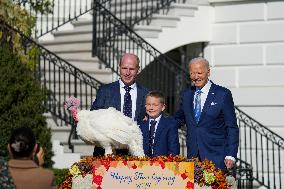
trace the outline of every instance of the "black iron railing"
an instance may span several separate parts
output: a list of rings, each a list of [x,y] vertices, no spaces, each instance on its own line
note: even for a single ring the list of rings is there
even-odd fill
[[[233,170],[235,171],[234,175],[236,175],[237,187],[239,189],[252,189],[253,187],[253,167],[252,169],[251,165],[240,159],[237,159],[236,165],[236,169]]]
[[[187,156],[187,152],[186,149],[187,151],[186,142],[186,127],[182,127],[178,132],[179,132],[179,136],[180,150],[180,154],[185,157]]]
[[[32,7],[28,0],[13,0],[14,2],[19,4],[29,11],[31,15],[35,16],[37,19],[36,27],[34,31],[34,38],[38,38],[52,31],[56,30],[60,27],[72,21],[77,19],[84,14],[92,10],[93,5],[92,4],[93,0],[50,0],[51,4],[51,9],[47,12],[41,12],[37,10],[34,10],[33,5]],[[33,3],[36,4],[41,2],[41,0],[34,0]]]
[[[179,98],[179,94],[184,87],[189,84],[187,71],[171,59],[163,54],[148,43],[102,5],[98,2],[95,2],[93,33],[94,34],[93,41],[93,49],[94,55],[98,56],[103,61],[107,67],[111,68],[113,72],[118,74],[119,68],[119,60],[123,53],[128,52],[136,54],[140,59],[140,69],[142,70],[138,77],[138,82],[150,89],[154,89],[162,91],[167,97],[167,109],[169,113],[173,113],[179,104],[178,100]]]
[[[282,180],[284,180],[284,169],[283,171],[284,163],[284,139],[255,120],[236,107],[236,113],[240,130],[240,144],[239,149],[238,158],[250,164],[253,168],[253,178],[262,185],[268,188],[281,189],[282,187]]]
[[[95,97],[97,89],[102,83],[67,62],[26,36],[17,30],[6,24],[0,18],[0,31],[4,33],[7,37],[9,34],[11,41],[16,32],[20,36],[27,53],[33,47],[33,59],[36,63],[35,72],[35,78],[41,82],[42,88],[46,91],[47,99],[43,103],[45,108],[47,112],[49,112],[58,119],[65,124],[72,124],[73,126],[73,121],[69,113],[65,110],[64,106],[64,102],[71,96],[77,97],[81,100],[80,109],[90,109],[92,103]],[[72,127],[68,142],[71,149],[73,148],[71,141],[75,127]],[[62,124],[57,125],[62,127]]]
[[[114,15],[123,22],[130,27],[132,27],[136,24],[139,24],[142,20],[143,24],[148,24],[152,17],[154,13],[164,13],[168,12],[171,4],[176,2],[183,3],[186,1],[184,0],[149,0],[145,1],[141,0],[100,0],[96,2],[100,3]]]

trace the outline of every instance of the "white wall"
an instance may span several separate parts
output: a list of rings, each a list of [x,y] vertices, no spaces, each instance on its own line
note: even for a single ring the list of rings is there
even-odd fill
[[[225,2],[219,3],[210,4],[214,9],[213,15],[211,15],[214,20],[211,26],[212,32],[210,43],[205,50],[205,56],[210,62],[212,66],[212,70],[211,79],[217,83],[229,87],[232,91],[236,105],[243,106],[253,106],[251,107],[242,107],[242,109],[261,123],[269,127],[284,138],[284,40],[284,1],[260,1]]]

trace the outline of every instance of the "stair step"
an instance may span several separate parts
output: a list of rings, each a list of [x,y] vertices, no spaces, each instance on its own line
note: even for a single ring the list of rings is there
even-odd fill
[[[109,72],[110,75],[112,73],[110,69],[106,67],[107,66],[96,59],[93,59],[95,58],[85,56],[81,57],[83,55],[77,54],[73,54],[72,56],[70,55],[71,56],[66,55],[62,55],[62,57],[70,63],[75,66],[79,68],[80,69],[84,70],[85,72],[89,73],[90,70],[95,70],[96,72],[100,72],[104,73],[105,72]]]
[[[146,25],[148,26],[142,25],[138,25],[134,27],[134,31],[139,34],[142,38],[158,38],[160,32],[162,32],[162,28],[158,26],[152,26]]]
[[[120,0],[119,3],[119,4],[122,3],[120,4],[125,4],[134,3],[134,0]],[[146,2],[145,0],[135,0],[135,4],[137,1],[137,3]],[[113,2],[112,4],[114,4]]]
[[[58,140],[53,140],[52,143],[52,149],[54,153],[54,157],[53,155],[52,160],[56,163],[52,166],[55,168],[60,168],[58,169],[66,168],[70,168],[73,163],[79,161],[80,159],[80,154],[72,153],[64,153],[64,151],[63,146],[60,145],[60,141]]]
[[[53,127],[51,128],[52,134],[52,140],[68,141],[68,139],[71,129],[72,126],[67,126],[69,127],[63,126],[65,127]]]
[[[77,78],[75,82],[75,77],[72,75],[70,75],[66,72],[60,72],[56,71],[55,73],[53,72],[47,72],[46,74],[42,74],[40,78],[42,81],[46,81],[46,87],[49,87],[49,89],[54,90],[54,87],[53,87],[55,84],[55,89],[59,88],[62,90],[66,89],[65,90],[69,89],[72,91],[74,90],[75,86],[76,83],[77,87],[81,85],[81,86],[85,86],[86,85],[82,82],[81,84],[78,78]],[[90,73],[89,76],[91,77],[85,76],[83,76],[80,74],[77,75],[79,78],[85,80],[86,82],[90,82],[88,81],[91,80],[93,81],[95,85],[100,85],[99,81],[97,82],[98,79],[94,80],[91,79],[92,75],[94,75],[100,77],[106,76],[110,76],[113,74],[111,73],[98,74],[96,73]],[[65,86],[63,85],[67,83],[67,85]],[[99,78],[102,80],[103,80],[103,78]],[[67,89],[65,88],[68,86],[69,86]]]
[[[76,35],[80,35],[89,34],[91,33],[92,35],[92,30],[90,29],[91,30],[82,31],[74,29],[75,30],[60,31],[56,31],[52,34],[56,37],[59,36],[63,36]]]
[[[110,8],[107,6],[105,6],[108,10],[114,14],[115,12],[119,15],[122,13],[130,13],[135,14],[141,15],[141,10],[144,10],[147,5],[147,4],[151,4],[146,2],[148,1],[140,1],[134,4],[133,1],[131,2],[118,2],[115,7],[115,4],[113,3],[112,2]],[[134,13],[133,12],[133,8],[136,12]]]
[[[100,63],[83,60],[80,60],[68,59],[70,64],[77,68],[79,70],[89,75],[94,74],[103,75],[107,75],[112,73],[110,69],[106,68],[101,68],[98,64]],[[47,67],[50,65],[44,65],[46,66],[41,66],[42,70],[43,71],[47,72],[51,72],[51,75],[55,75],[53,73],[55,70],[55,74],[58,75],[59,70],[63,75],[64,70],[61,68],[60,70],[57,66],[54,70],[54,67]],[[66,72],[66,76],[68,74],[67,70]],[[47,73],[46,75],[48,75]]]
[[[188,4],[172,3],[169,10],[168,15],[181,16],[193,17],[195,12],[198,8],[198,6],[196,5]]]
[[[46,48],[53,52],[60,52],[77,51],[82,51],[91,50],[92,48],[92,43],[89,41],[80,41],[78,42],[73,42],[62,44],[51,43],[47,45],[45,45]]]
[[[66,61],[70,64],[86,73],[96,73],[100,74],[100,73],[104,74],[106,73],[110,73],[110,70],[104,68],[103,70],[101,66],[100,67],[101,62],[96,58],[91,57],[87,57],[80,59],[79,55],[77,56],[69,56],[72,54],[59,54],[58,56],[65,60]],[[41,69],[44,71],[57,71],[60,69],[57,67],[50,66],[48,62],[44,62],[42,61],[40,65]],[[60,71],[63,71],[61,68]],[[81,54],[80,56],[82,56]]]
[[[95,60],[91,59],[78,60],[76,59],[68,59],[72,65],[73,65],[79,68],[83,71],[89,74],[107,75],[112,74],[112,71],[108,68],[97,68],[99,67],[95,64],[99,64],[96,62],[92,62]]]
[[[71,142],[74,146],[74,153],[80,153],[82,157],[83,156],[91,156],[93,155],[94,145],[89,145],[85,143],[85,142],[80,139],[72,139]],[[61,142],[61,145],[65,146],[64,147],[64,152],[71,152],[71,151],[68,146],[68,142],[63,142],[65,141]]]
[[[76,38],[68,39],[64,38],[60,38],[55,40],[50,40],[42,41],[41,44],[47,47],[47,46],[58,45],[65,45],[75,43],[91,43],[92,41],[92,39],[90,38]]]
[[[164,15],[158,14],[154,14],[151,20],[151,23],[149,23],[153,26],[168,27],[176,27],[178,21],[180,21],[180,18],[178,16]]]
[[[48,127],[52,130],[54,128],[68,128],[72,126],[70,125],[69,125],[64,122],[60,119],[59,119],[55,116],[53,116],[49,111],[48,113],[44,113],[44,115],[46,118],[47,124],[48,122]]]
[[[142,5],[140,4],[146,5],[146,3],[147,5],[147,1],[143,0],[119,0],[119,2],[116,1],[117,3],[116,2],[117,7],[119,7],[123,5],[125,6],[126,5],[131,6],[132,3],[132,7],[133,7],[137,6],[134,4]],[[114,3],[115,1],[110,1],[111,3],[111,7],[115,7],[115,3]],[[150,2],[148,2],[148,4],[150,4]],[[105,5],[107,5],[106,3]]]
[[[101,70],[103,71],[98,71],[88,72],[88,75],[92,77],[93,77],[97,78],[95,79],[103,83],[109,82],[110,79],[111,81],[112,76],[112,72],[109,70]],[[51,74],[46,74],[41,77],[41,80],[43,80],[45,79],[47,83],[52,83],[50,84],[56,83],[57,86],[59,83],[59,75],[57,70],[54,75],[52,71]],[[69,75],[67,72],[65,76],[64,77],[64,72],[61,72],[60,75],[60,84],[62,84],[61,87],[65,87],[63,85],[64,82],[69,82],[70,84],[71,92],[73,88],[74,89],[73,85],[74,83],[74,76],[71,76],[70,80],[68,79]],[[88,79],[87,76],[86,79]],[[79,82],[78,79],[77,82]],[[57,75],[56,73],[57,71]]]
[[[93,20],[85,20],[83,21],[73,21],[72,23],[76,31],[92,31],[93,29]]]
[[[78,20],[70,22],[76,27],[88,25],[92,25],[93,24],[93,20]]]
[[[80,61],[84,60],[95,63],[99,64],[101,63],[99,59],[96,57],[92,57],[92,54],[88,52],[76,53],[60,53],[59,51],[58,56],[62,57],[67,60],[71,59],[76,60],[82,60]]]
[[[270,187],[265,187],[260,184],[258,185],[254,182],[253,181],[253,185],[259,186],[258,189],[273,188],[279,188],[280,189],[280,185],[279,187],[280,181],[283,183],[284,179],[284,175],[282,172],[281,176],[277,173],[275,174],[275,178],[273,176],[272,172],[268,173],[263,173],[265,174],[260,173],[258,174],[258,178],[261,182],[264,181],[264,182],[267,186],[269,182],[270,183]],[[256,173],[254,171],[253,176],[254,174],[254,178],[256,177]],[[274,187],[274,183],[276,186]],[[275,179],[275,183],[274,180],[274,178]],[[262,179],[263,177],[263,181]]]
[[[259,189],[261,186],[258,182],[254,180],[253,183],[253,189]]]

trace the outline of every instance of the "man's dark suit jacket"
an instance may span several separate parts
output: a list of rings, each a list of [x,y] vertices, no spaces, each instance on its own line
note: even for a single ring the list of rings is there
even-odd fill
[[[171,117],[164,117],[163,114],[157,126],[155,137],[154,141],[153,154],[151,154],[149,141],[150,137],[149,128],[149,118],[147,121],[143,121],[140,126],[143,136],[143,147],[145,155],[149,157],[152,157],[164,155],[179,155],[180,151],[179,139],[178,134],[178,126],[176,120],[175,120]]]
[[[119,111],[121,111],[121,101],[120,88],[119,81],[115,81],[117,82],[109,83],[111,84],[102,85],[99,89],[96,96],[96,100],[94,101],[92,105],[91,110],[104,109],[106,109],[110,107],[113,107]],[[148,92],[148,90],[138,84],[136,84],[137,88],[137,92],[136,109],[134,120],[138,122],[137,123],[141,122],[144,118],[146,114],[145,107],[145,98]]]
[[[225,169],[224,160],[227,155],[236,158],[239,144],[239,129],[237,123],[232,95],[230,90],[212,83],[211,87],[204,105],[199,122],[197,124],[194,118],[194,110],[193,103],[195,91],[195,87],[191,87],[184,92],[181,97],[181,101],[180,110],[176,113],[175,118],[181,124],[185,123],[187,127],[187,158],[198,157],[198,156],[203,160],[206,158],[213,161],[218,168]]]
[[[106,109],[110,107],[113,107],[119,111],[121,111],[121,103],[120,86],[119,81],[116,81],[109,84],[103,85],[100,87],[97,93],[96,98],[92,105],[91,110]],[[145,105],[145,98],[149,91],[145,88],[136,83],[137,89],[136,111],[135,114],[134,121],[137,121],[138,124],[143,120],[146,114]],[[94,156],[103,155],[104,155],[104,150],[105,149],[96,147],[94,151]],[[123,152],[118,151],[116,152],[123,155],[127,155],[124,153],[128,153],[124,150],[121,151]]]

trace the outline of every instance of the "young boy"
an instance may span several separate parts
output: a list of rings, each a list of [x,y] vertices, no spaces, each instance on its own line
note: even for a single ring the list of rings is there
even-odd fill
[[[148,119],[140,124],[140,128],[142,132],[143,136],[143,146],[145,155],[151,157],[159,156],[164,155],[179,155],[180,149],[178,134],[178,130],[177,123],[172,117],[166,117],[162,114],[166,106],[165,103],[165,97],[161,92],[157,91],[152,91],[146,95],[146,103],[145,101],[146,112],[148,116]]]

